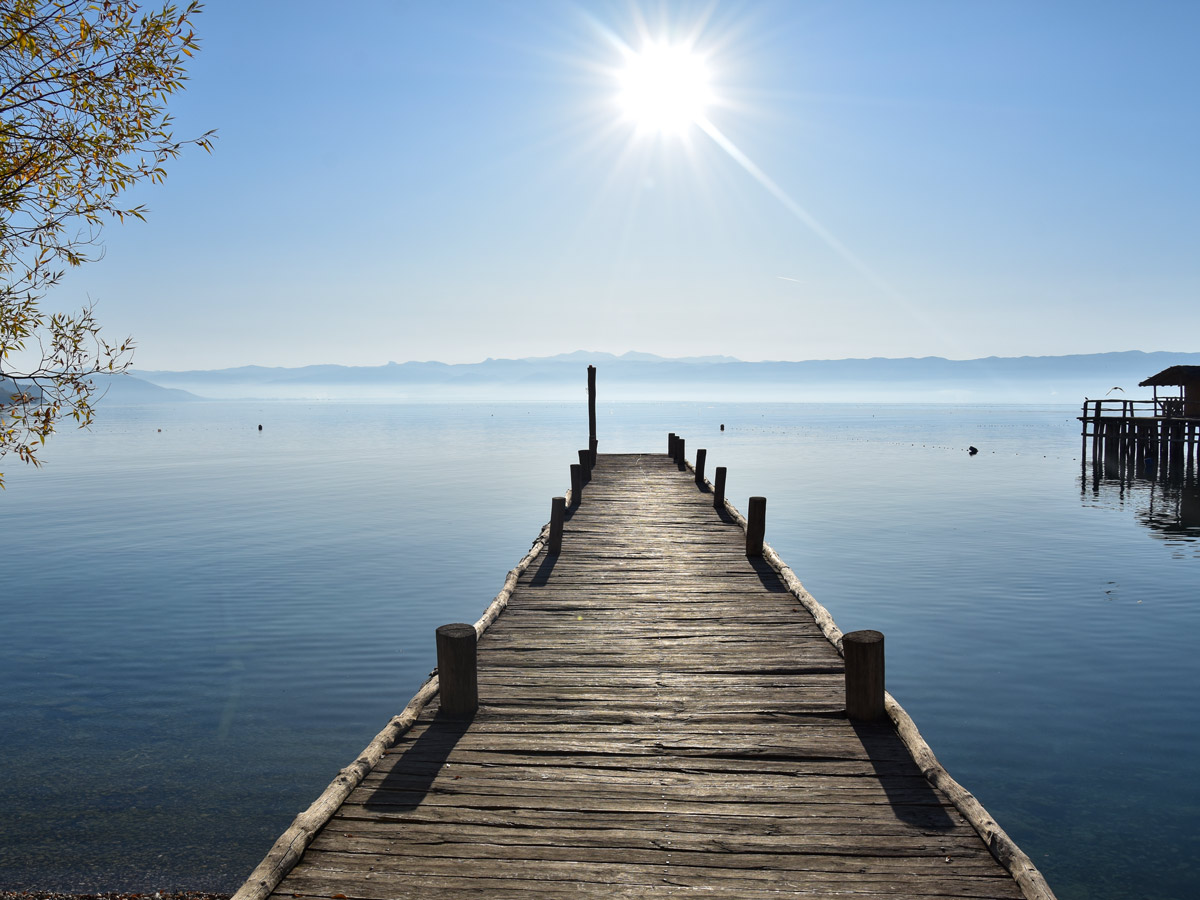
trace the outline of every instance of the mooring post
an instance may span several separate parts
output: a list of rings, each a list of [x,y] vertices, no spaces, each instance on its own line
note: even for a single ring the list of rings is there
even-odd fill
[[[846,712],[851,720],[874,721],[884,716],[884,693],[885,689],[884,636],[881,632],[873,630],[861,630],[842,635],[845,668]]]
[[[765,531],[765,520],[766,498],[759,496],[749,497],[746,538],[746,556],[762,556]]]
[[[584,485],[590,482],[591,471],[590,462],[590,451],[586,449],[582,449],[578,451],[578,458]]]
[[[570,471],[572,502],[572,506],[578,506],[581,502],[583,485],[582,468],[577,462],[570,464]]]
[[[594,469],[596,465],[597,461],[598,443],[597,439],[593,438],[590,441],[590,458],[589,463],[591,468]]]
[[[668,434],[668,446],[667,453],[673,460],[675,457],[675,445],[676,435],[673,431]]]
[[[705,479],[704,476],[704,471],[706,459],[706,449],[697,449],[696,453],[695,470],[695,481],[698,486],[703,487]]]
[[[596,399],[596,368],[593,364],[587,367],[588,383],[589,413],[589,450],[591,457],[590,463],[594,466],[596,461],[595,457],[597,446]]]
[[[685,470],[686,466],[685,445],[685,439],[681,437],[677,437],[676,442],[676,464],[681,471]]]
[[[436,631],[437,661],[442,711],[450,716],[468,717],[474,714],[478,706],[477,667],[476,644],[477,638],[474,625],[463,623],[454,623],[438,627]]]
[[[552,497],[549,543],[548,552],[556,556],[561,553],[564,522],[566,506],[565,497]]]
[[[727,468],[723,466],[715,468],[714,489],[714,508],[719,510],[724,509]]]

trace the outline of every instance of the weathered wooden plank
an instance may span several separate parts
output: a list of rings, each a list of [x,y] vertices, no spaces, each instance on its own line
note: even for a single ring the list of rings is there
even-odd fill
[[[938,879],[930,877],[915,878],[892,874],[857,873],[849,884],[843,874],[799,873],[775,869],[744,869],[732,871],[719,868],[668,865],[646,866],[554,861],[490,860],[486,867],[474,866],[469,858],[380,856],[373,873],[364,859],[333,859],[316,851],[304,867],[289,878],[296,891],[330,897],[339,892],[348,897],[372,896],[371,890],[385,892],[374,896],[388,897],[386,880],[393,879],[414,887],[436,886],[441,878],[465,886],[476,872],[491,885],[504,878],[516,879],[531,896],[539,896],[542,885],[589,883],[608,886],[637,886],[664,892],[665,886],[705,889],[720,886],[741,892],[747,890],[809,893],[815,891],[857,896],[910,896],[915,892],[934,897],[981,898],[1020,897],[1004,890],[1013,883],[999,878],[955,877],[949,873]]]
[[[898,819],[897,812],[875,805],[848,807],[812,807],[793,817],[765,817],[742,814],[707,812],[697,813],[677,812],[665,821],[661,811],[593,810],[574,815],[536,808],[512,810],[444,805],[418,806],[406,809],[371,810],[361,805],[342,806],[327,827],[356,829],[366,822],[385,824],[389,827],[404,823],[394,831],[400,841],[408,824],[445,824],[452,830],[461,824],[497,825],[516,830],[547,826],[582,829],[633,828],[656,831],[660,836],[681,833],[744,837],[825,833],[847,834],[846,828],[857,834],[888,835],[893,829],[908,826],[931,831],[949,839],[959,837],[978,849],[980,845],[963,818],[950,808],[914,807],[902,810],[904,817]]]
[[[864,859],[869,859],[877,880],[909,881],[922,878],[949,879],[961,886],[963,879],[1007,878],[989,857],[955,861],[956,847],[946,848],[930,838],[904,854],[882,844],[876,849],[863,844],[852,854],[838,841],[846,836],[831,836],[821,845],[792,843],[800,852],[777,845],[772,851],[748,850],[738,842],[710,843],[711,849],[687,849],[661,838],[657,847],[631,842],[633,846],[619,846],[609,834],[597,835],[595,844],[576,845],[573,834],[564,831],[556,842],[544,835],[542,841],[494,843],[489,838],[506,835],[506,830],[492,829],[448,841],[435,831],[429,831],[423,839],[410,832],[402,843],[362,835],[334,836],[313,842],[312,852],[326,855],[313,861],[323,869],[349,871],[360,867],[359,855],[370,855],[378,862],[401,857],[483,861],[490,871],[492,861],[544,861],[633,866],[709,867],[722,870],[774,870],[784,873],[807,873],[808,880],[832,880],[862,873]]]
[[[994,861],[968,836],[898,825],[889,829],[881,823],[864,835],[861,820],[816,820],[832,823],[784,834],[764,833],[717,833],[675,830],[665,832],[652,821],[639,825],[638,821],[606,823],[584,818],[565,821],[557,819],[516,829],[510,820],[483,822],[457,821],[449,828],[446,819],[407,822],[402,832],[389,820],[366,820],[340,817],[312,845],[324,849],[343,849],[349,852],[379,852],[387,846],[402,854],[412,844],[458,845],[483,844],[493,853],[504,854],[502,847],[511,845],[597,848],[621,851],[626,849],[675,850],[682,852],[784,854],[798,858],[781,864],[797,867],[836,867],[861,855],[877,855],[883,864],[892,860],[923,860],[931,857],[943,864],[945,856],[960,857],[960,864],[984,868],[998,875]],[[818,856],[819,860],[799,858]]]

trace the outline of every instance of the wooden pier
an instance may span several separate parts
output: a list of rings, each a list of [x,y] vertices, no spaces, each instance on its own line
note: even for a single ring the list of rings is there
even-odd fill
[[[1089,440],[1094,477],[1098,481],[1101,476],[1127,481],[1139,476],[1175,480],[1193,478],[1200,463],[1200,367],[1176,364],[1140,382],[1139,387],[1153,387],[1153,397],[1146,399],[1119,398],[1085,399],[1081,417],[1083,446],[1082,455],[1086,472]]]
[[[876,679],[883,716],[873,721],[847,718],[847,681],[841,648],[850,642],[762,539],[762,502],[750,524],[724,499],[724,469],[711,484],[683,459],[683,440],[672,437],[669,454],[580,454],[572,495],[555,499],[549,523],[478,624],[446,631],[442,670],[279,840],[234,899],[550,898],[721,897],[1053,898],[1040,873],[974,799],[942,769],[901,707],[882,691],[882,670],[855,673],[869,694]]]
[[[1087,399],[1079,419],[1082,424],[1083,458],[1085,465],[1090,456],[1095,478],[1105,477],[1126,480],[1136,477],[1193,478],[1200,462],[1200,415],[1185,415],[1182,400]]]

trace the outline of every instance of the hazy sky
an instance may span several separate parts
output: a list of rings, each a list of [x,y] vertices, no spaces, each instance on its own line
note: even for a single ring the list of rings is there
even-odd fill
[[[418,358],[455,362],[587,350],[734,355],[748,360],[939,355],[955,358],[1126,350],[1195,350],[1200,327],[1200,58],[1200,3],[1033,2],[442,3],[210,0],[198,23],[204,49],[193,64],[189,89],[173,106],[179,138],[218,128],[215,153],[185,152],[165,184],[138,191],[151,210],[149,222],[109,227],[105,260],[75,271],[53,297],[58,308],[95,300],[110,337],[135,335],[140,368],[211,368],[235,365],[374,364]],[[636,130],[618,104],[619,73],[647,41],[690,44],[710,73],[707,126],[663,135]]]

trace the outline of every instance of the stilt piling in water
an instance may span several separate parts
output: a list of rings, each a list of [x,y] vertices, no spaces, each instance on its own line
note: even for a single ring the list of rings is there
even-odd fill
[[[1197,444],[1200,439],[1200,416],[1184,416],[1184,402],[1177,398],[1157,398],[1153,400],[1105,399],[1085,400],[1081,416],[1081,462],[1085,469],[1091,460],[1094,476],[1124,480],[1156,474],[1168,477],[1197,477]]]

